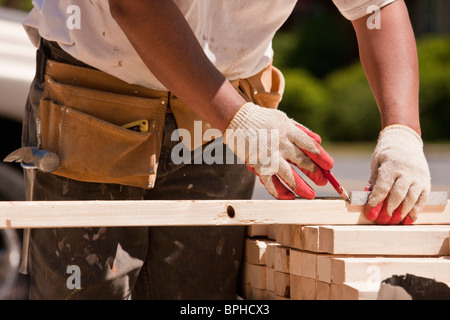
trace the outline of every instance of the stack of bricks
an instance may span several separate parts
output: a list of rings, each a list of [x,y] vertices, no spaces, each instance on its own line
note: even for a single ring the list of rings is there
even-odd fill
[[[248,228],[242,279],[241,294],[244,299],[251,300],[373,300],[379,298],[380,288],[387,285],[382,281],[396,275],[412,275],[438,281],[448,285],[450,281],[450,225],[418,226],[380,226],[370,225],[334,226],[266,225],[255,225]]]

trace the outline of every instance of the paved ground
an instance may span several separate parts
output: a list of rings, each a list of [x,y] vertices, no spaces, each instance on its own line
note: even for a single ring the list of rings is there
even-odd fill
[[[370,163],[373,146],[369,145],[351,145],[331,146],[325,148],[335,160],[335,166],[332,172],[348,192],[353,191],[359,191],[364,189],[370,176]],[[432,191],[446,191],[450,194],[450,144],[444,144],[442,145],[426,145],[425,150],[426,156],[429,164],[432,180]],[[253,199],[273,199],[271,197],[258,180],[255,189]],[[337,194],[329,184],[324,187],[318,187],[311,184],[316,191],[318,196],[337,196]]]

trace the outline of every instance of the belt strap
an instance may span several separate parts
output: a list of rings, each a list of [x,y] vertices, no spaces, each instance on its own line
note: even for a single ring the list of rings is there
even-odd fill
[[[141,86],[129,84],[113,76],[101,71],[63,63],[50,60],[47,63],[47,69],[46,74],[58,82],[68,85],[73,85],[90,89],[138,97],[156,99],[169,97],[169,92],[165,91],[155,90]]]

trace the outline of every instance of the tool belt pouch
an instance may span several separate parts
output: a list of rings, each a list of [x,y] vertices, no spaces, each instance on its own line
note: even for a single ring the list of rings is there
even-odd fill
[[[262,107],[273,109],[277,109],[282,99],[285,87],[285,80],[280,70],[271,64],[257,74],[251,77],[244,79],[239,79],[238,84],[238,91],[245,100],[252,102]]]
[[[38,140],[41,148],[59,154],[60,166],[53,174],[80,181],[128,185],[149,189],[154,187],[161,147],[167,102],[167,94],[162,91],[156,91],[141,87],[127,84],[100,71],[49,61],[47,65],[44,94],[40,102],[38,114]],[[137,121],[136,131],[123,126]],[[147,128],[138,126],[140,122],[149,123]]]

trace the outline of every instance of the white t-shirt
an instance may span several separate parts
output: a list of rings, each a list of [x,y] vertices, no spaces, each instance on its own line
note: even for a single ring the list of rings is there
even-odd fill
[[[249,77],[259,72],[270,63],[273,57],[272,38],[294,9],[297,0],[174,0],[182,12],[208,57],[222,74],[229,80]],[[166,89],[148,69],[134,49],[119,26],[111,15],[108,0],[33,0],[34,8],[24,22],[24,26],[32,41],[37,47],[40,37],[56,42],[67,52],[77,59],[127,82],[161,90]],[[354,20],[367,15],[367,8],[371,5],[384,6],[396,0],[332,0],[346,19]]]

